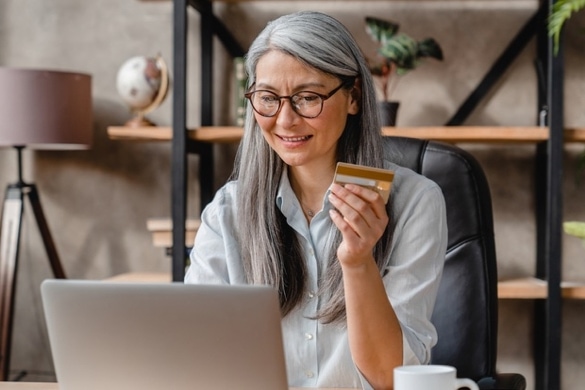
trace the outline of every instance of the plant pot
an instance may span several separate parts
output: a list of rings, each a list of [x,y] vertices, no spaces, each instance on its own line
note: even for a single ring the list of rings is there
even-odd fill
[[[398,110],[400,102],[395,101],[386,101],[378,103],[378,108],[381,126],[395,126],[396,124]]]

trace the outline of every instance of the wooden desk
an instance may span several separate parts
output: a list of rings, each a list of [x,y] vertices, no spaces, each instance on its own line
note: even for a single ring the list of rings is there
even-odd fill
[[[44,383],[22,382],[0,382],[0,390],[58,390],[58,385],[55,383]]]
[[[0,382],[0,390],[58,390],[58,385],[55,383],[44,383],[22,382]],[[350,390],[348,389],[321,389],[324,390]],[[290,390],[303,390],[300,388],[290,388]]]

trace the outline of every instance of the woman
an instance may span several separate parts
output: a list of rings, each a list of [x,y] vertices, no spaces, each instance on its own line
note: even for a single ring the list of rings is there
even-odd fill
[[[300,12],[279,18],[268,24],[252,44],[246,59],[249,83],[247,119],[232,178],[218,193],[202,214],[202,223],[197,235],[185,281],[192,283],[271,284],[279,291],[283,320],[283,332],[290,385],[300,387],[353,387],[383,389],[392,387],[393,369],[397,365],[429,362],[431,348],[436,342],[436,333],[430,319],[441,274],[446,247],[446,222],[444,200],[436,184],[413,172],[384,161],[374,86],[365,61],[356,43],[344,26],[330,16],[315,12]],[[395,174],[390,200],[386,206],[379,193],[359,186],[331,184],[337,161],[393,169]]]

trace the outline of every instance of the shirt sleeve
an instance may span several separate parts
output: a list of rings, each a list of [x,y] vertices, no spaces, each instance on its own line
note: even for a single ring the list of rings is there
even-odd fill
[[[241,263],[236,236],[234,232],[234,214],[235,206],[233,208],[235,185],[229,183],[217,192],[212,202],[206,206],[201,215],[201,223],[196,235],[195,241],[189,257],[190,262],[184,278],[184,283],[201,284],[244,284],[244,275]]]
[[[403,357],[403,364],[427,364],[430,360],[431,350],[437,341],[437,334],[431,318],[442,273],[447,244],[447,231],[445,202],[440,188],[433,182],[427,179],[417,180],[404,180],[392,196],[395,196],[392,216],[395,220],[393,243],[389,265],[383,274],[384,282],[388,295],[402,328],[404,342]]]

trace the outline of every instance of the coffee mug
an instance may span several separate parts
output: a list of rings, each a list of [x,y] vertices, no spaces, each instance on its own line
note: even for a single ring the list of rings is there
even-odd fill
[[[456,370],[454,367],[442,365],[411,365],[407,366],[402,366],[394,368],[394,390],[454,390],[466,387],[472,390],[479,390],[478,385],[470,379],[456,377]]]

